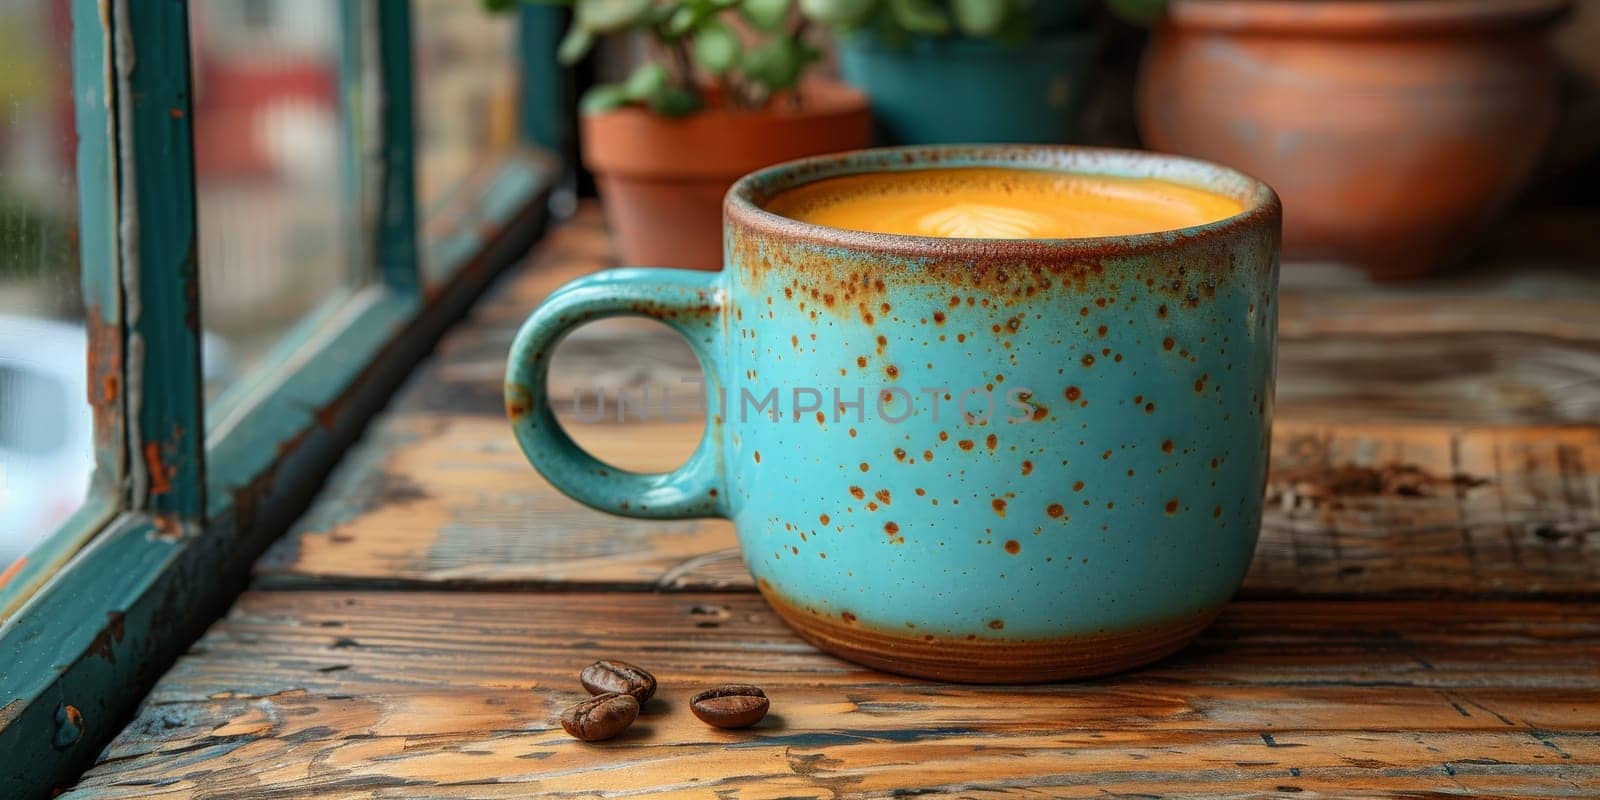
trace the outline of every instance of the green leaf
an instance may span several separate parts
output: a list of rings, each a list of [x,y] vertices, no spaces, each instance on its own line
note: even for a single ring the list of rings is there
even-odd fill
[[[672,9],[663,27],[667,35],[676,38],[688,33],[700,21],[700,17],[695,8],[688,5],[683,5]]]
[[[621,85],[628,100],[636,102],[646,102],[669,86],[671,80],[670,71],[664,66],[655,62],[647,62],[638,66]]]
[[[676,38],[690,33],[701,26],[709,19],[713,19],[725,11],[739,4],[743,0],[677,0],[655,7],[665,13],[661,16],[665,21],[662,28],[669,37]]]
[[[714,18],[706,21],[694,32],[692,55],[696,64],[708,73],[715,75],[721,75],[733,67],[738,61],[742,51],[742,46],[738,37],[733,30],[719,20]]]
[[[912,33],[935,36],[947,34],[950,30],[950,22],[942,10],[929,0],[889,0],[889,9],[896,22]]]
[[[746,52],[742,71],[749,80],[765,85],[770,92],[777,92],[794,87],[808,64],[820,57],[820,52],[796,40],[778,37]]]
[[[496,13],[506,11],[513,8],[517,5],[518,0],[482,0],[482,5],[485,10],[492,13]]]
[[[585,114],[599,114],[619,108],[629,103],[627,92],[621,84],[600,84],[592,87],[584,93],[579,104],[580,111]]]
[[[788,16],[792,0],[745,0],[740,8],[741,15],[752,27],[765,32],[776,32],[781,29]]]
[[[978,38],[991,37],[998,33],[1006,23],[1010,8],[1008,3],[1003,0],[950,0],[950,8],[957,28],[965,35]]]
[[[746,52],[742,65],[744,74],[749,80],[771,87],[782,84],[788,76],[797,72],[791,48],[787,47],[785,40],[772,40],[761,44]]]
[[[701,100],[698,94],[682,87],[668,86],[649,100],[649,104],[652,110],[663,116],[670,117],[679,117],[688,115],[700,109],[701,105]]]
[[[832,26],[852,27],[860,24],[877,7],[877,0],[799,0],[799,6],[802,14],[813,21]]]
[[[652,0],[578,0],[575,4],[574,24],[595,33],[612,33],[628,28],[636,23],[649,13],[652,7]]]
[[[574,25],[566,32],[558,46],[557,55],[559,62],[569,66],[578,62],[588,53],[595,43],[595,36],[590,30]]]

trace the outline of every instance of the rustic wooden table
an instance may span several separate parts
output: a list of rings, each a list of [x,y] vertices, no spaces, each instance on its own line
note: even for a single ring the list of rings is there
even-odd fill
[[[1255,565],[1239,597],[1194,646],[1148,669],[1097,681],[1019,688],[946,685],[873,672],[820,653],[793,636],[754,594],[727,523],[626,521],[586,510],[548,488],[519,454],[501,414],[503,358],[518,321],[557,283],[610,263],[597,213],[588,208],[554,234],[455,331],[345,459],[310,513],[258,563],[251,589],[166,675],[70,797],[523,797],[539,794],[816,796],[913,790],[974,797],[1018,789],[1042,794],[1453,793],[1572,795],[1600,792],[1600,379],[1600,276],[1524,270],[1504,280],[1480,269],[1414,289],[1374,288],[1338,269],[1294,265],[1285,270],[1279,396],[1270,505]],[[696,368],[683,346],[648,323],[608,321],[579,332],[557,356],[558,398],[575,386],[673,384]],[[575,673],[601,656],[637,661],[659,675],[660,696],[624,738],[594,746],[569,739],[555,717],[582,694]],[[692,449],[698,422],[574,425],[578,439],[623,467],[668,469]],[[696,687],[735,680],[765,686],[775,711],[759,728],[741,733],[710,730],[687,713],[686,698]]]

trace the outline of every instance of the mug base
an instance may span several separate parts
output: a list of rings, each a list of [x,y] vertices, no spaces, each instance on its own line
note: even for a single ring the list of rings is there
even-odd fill
[[[1220,607],[1183,616],[1163,623],[1122,631],[1034,640],[1010,640],[979,636],[963,638],[899,634],[849,622],[792,604],[777,596],[768,585],[761,585],[762,594],[773,609],[802,639],[826,652],[869,667],[908,676],[960,683],[987,684],[1042,683],[1104,676],[1153,663],[1187,646],[1220,612]]]

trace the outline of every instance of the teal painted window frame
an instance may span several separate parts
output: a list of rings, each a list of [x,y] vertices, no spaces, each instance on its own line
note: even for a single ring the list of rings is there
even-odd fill
[[[361,240],[356,248],[377,280],[294,331],[253,386],[208,431],[201,379],[188,3],[136,0],[71,0],[83,287],[90,340],[89,370],[97,462],[87,503],[0,585],[0,798],[44,797],[77,777],[128,718],[155,679],[244,586],[252,560],[304,509],[333,463],[413,366],[498,271],[526,251],[547,223],[544,200],[560,168],[543,149],[568,125],[552,44],[561,22],[555,9],[530,9],[521,13],[524,146],[506,155],[483,185],[467,187],[476,201],[438,240],[419,241],[409,3],[402,0],[341,0],[341,85],[347,106],[346,191]],[[426,278],[419,268],[422,247],[436,266]]]

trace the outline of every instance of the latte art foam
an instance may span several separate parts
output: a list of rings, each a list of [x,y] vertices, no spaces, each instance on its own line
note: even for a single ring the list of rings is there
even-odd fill
[[[1051,222],[1048,215],[1034,211],[1007,206],[965,202],[957,202],[949,206],[926,212],[915,221],[915,228],[927,235],[951,238],[1033,238],[1039,236],[1039,232],[1047,229]]]
[[[764,206],[771,212],[806,222],[838,228],[881,233],[951,238],[1019,239],[1112,236],[1171,230],[1203,224],[1239,214],[1243,204],[1223,195],[1159,179],[1080,175],[1038,170],[974,167],[872,173],[823,179],[779,193]]]

